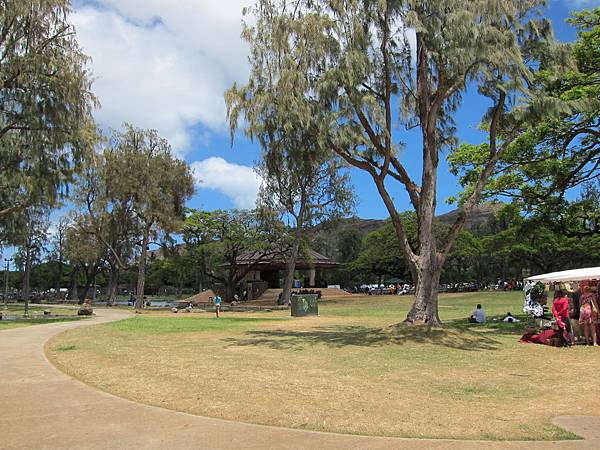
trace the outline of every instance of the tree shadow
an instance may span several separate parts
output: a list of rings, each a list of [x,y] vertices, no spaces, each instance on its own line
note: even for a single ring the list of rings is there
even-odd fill
[[[466,319],[459,319],[449,320],[445,322],[445,325],[450,328],[460,331],[472,332],[477,331],[482,334],[489,335],[512,335],[520,337],[524,332],[525,327],[530,325],[531,318],[519,315],[520,316],[513,316],[521,321],[519,322],[504,322],[501,320],[505,317],[504,313],[503,315],[489,316],[486,323],[480,324],[471,323]]]
[[[254,330],[246,332],[243,338],[227,338],[223,340],[232,347],[257,346],[280,350],[290,350],[299,351],[318,345],[323,345],[333,348],[342,348],[347,346],[368,347],[380,347],[390,345],[402,345],[410,343],[419,343],[469,351],[498,350],[502,344],[498,339],[501,335],[521,335],[516,326],[521,325],[520,330],[524,324],[514,324],[496,323],[482,326],[475,324],[469,324],[466,320],[448,321],[444,328],[437,328],[433,329],[426,326],[421,326],[398,324],[383,328],[377,328],[361,326],[336,326],[318,327],[304,331],[279,329],[271,330]]]

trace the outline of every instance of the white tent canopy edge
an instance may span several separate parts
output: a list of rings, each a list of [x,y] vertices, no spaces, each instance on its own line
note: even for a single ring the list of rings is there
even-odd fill
[[[546,283],[557,282],[592,280],[600,280],[600,267],[588,267],[590,268],[585,268],[569,270],[538,275],[526,278],[525,281],[538,281]]]

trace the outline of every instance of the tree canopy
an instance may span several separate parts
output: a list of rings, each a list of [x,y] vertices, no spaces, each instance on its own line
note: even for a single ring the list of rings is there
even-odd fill
[[[0,229],[15,228],[18,217],[14,214],[27,207],[38,205],[52,206],[56,203],[58,192],[66,189],[74,171],[84,155],[92,149],[97,134],[90,114],[97,101],[91,91],[91,77],[87,69],[88,58],[81,50],[76,39],[75,31],[68,19],[71,9],[67,0],[2,0],[0,4],[0,221]]]
[[[539,89],[532,81],[538,71],[551,69],[567,58],[566,49],[554,42],[549,23],[541,15],[542,0],[464,1],[363,1],[260,0],[248,11],[252,15],[242,35],[250,44],[251,73],[247,85],[233,87],[227,94],[232,131],[242,115],[250,132],[264,130],[280,108],[285,108],[297,124],[316,138],[321,145],[369,175],[389,213],[403,253],[417,282],[416,300],[407,317],[407,323],[424,322],[434,326],[440,323],[437,305],[437,288],[443,265],[470,212],[481,200],[482,192],[504,152],[526,127],[532,117],[543,113],[542,101],[536,97]],[[436,244],[433,227],[437,198],[437,174],[442,150],[453,151],[456,140],[454,115],[467,92],[476,93],[490,105],[481,125],[490,131],[487,147],[467,183],[460,214],[441,245]],[[394,186],[404,188],[417,216],[418,238],[414,246],[409,240],[391,192]],[[404,148],[403,131],[417,127],[422,136],[420,148]],[[402,160],[402,156],[422,159],[420,183],[414,180]]]
[[[183,229],[184,239],[199,267],[207,277],[214,282],[222,284],[226,291],[226,300],[231,300],[239,283],[250,271],[255,269],[259,263],[269,261],[286,251],[287,237],[283,225],[276,216],[268,211],[260,210],[218,210],[210,212],[197,210],[192,210],[186,219]],[[239,257],[253,256],[254,264],[246,265],[242,270],[239,265]]]
[[[600,213],[590,202],[596,192],[600,177],[600,8],[575,13],[568,21],[577,28],[577,39],[570,49],[574,63],[563,70],[555,70],[551,67],[545,67],[537,73],[532,82],[542,92],[542,103],[548,114],[521,131],[520,136],[505,151],[484,191],[484,196],[496,196],[500,194],[512,198],[526,214],[545,215],[548,225],[580,236],[597,233],[600,225]],[[468,185],[481,169],[481,162],[489,150],[487,145],[465,144],[449,158],[454,173],[460,175],[462,184]],[[569,191],[582,189],[581,201],[573,202],[568,198]],[[572,214],[573,210],[578,210],[578,214]]]

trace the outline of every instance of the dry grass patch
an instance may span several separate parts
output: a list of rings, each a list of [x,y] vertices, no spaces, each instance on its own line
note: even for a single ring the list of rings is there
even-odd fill
[[[358,434],[469,439],[566,439],[575,437],[549,424],[552,417],[562,414],[600,414],[598,386],[590,384],[588,392],[581,389],[581,382],[600,370],[600,353],[594,348],[580,347],[568,350],[519,343],[520,327],[510,324],[495,323],[482,327],[456,320],[467,315],[475,303],[485,301],[490,314],[519,310],[520,294],[465,295],[443,300],[441,313],[448,326],[441,330],[391,325],[401,319],[409,304],[409,298],[386,297],[341,299],[321,303],[321,317],[290,319],[285,312],[241,314],[231,313],[219,320],[208,314],[169,315],[153,313],[120,322],[73,330],[58,336],[47,345],[48,356],[62,370],[101,389],[138,401],[196,414],[262,424]]]

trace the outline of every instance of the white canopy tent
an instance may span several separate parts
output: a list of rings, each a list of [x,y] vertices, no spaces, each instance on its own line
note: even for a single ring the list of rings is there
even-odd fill
[[[537,282],[538,281],[545,283],[574,281],[591,280],[600,280],[600,267],[589,267],[591,268],[586,268],[555,272],[533,276],[531,277],[525,278],[525,281]]]

